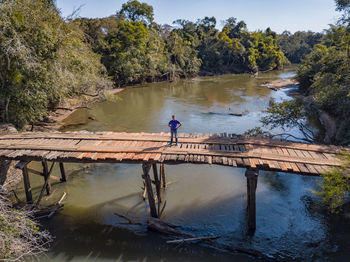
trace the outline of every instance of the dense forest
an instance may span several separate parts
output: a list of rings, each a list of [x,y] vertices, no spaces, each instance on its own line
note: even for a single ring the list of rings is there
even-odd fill
[[[123,4],[120,10],[107,18],[93,19],[71,17],[63,18],[52,0],[5,0],[0,2],[0,89],[0,121],[13,123],[19,128],[23,128],[26,124],[41,120],[67,97],[92,95],[107,96],[106,90],[115,87],[147,82],[169,80],[185,77],[230,73],[253,73],[278,69],[291,62],[299,62],[302,56],[310,52],[314,44],[319,44],[324,34],[308,32],[286,33],[279,35],[268,28],[264,31],[249,32],[245,22],[232,17],[227,19],[221,31],[216,28],[216,18],[206,17],[195,22],[178,19],[171,25],[160,25],[154,22],[153,6],[133,0]]]

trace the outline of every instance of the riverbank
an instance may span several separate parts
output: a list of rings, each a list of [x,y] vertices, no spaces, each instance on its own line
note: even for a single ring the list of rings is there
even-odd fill
[[[70,115],[80,108],[88,108],[88,105],[101,99],[97,96],[83,96],[81,97],[77,97],[65,99],[62,104],[58,105],[55,110],[50,112],[48,116],[42,121],[37,122],[32,125],[27,125],[25,129],[27,131],[52,131],[59,130],[62,126],[65,119]],[[126,88],[116,88],[108,92],[112,95],[116,95]]]

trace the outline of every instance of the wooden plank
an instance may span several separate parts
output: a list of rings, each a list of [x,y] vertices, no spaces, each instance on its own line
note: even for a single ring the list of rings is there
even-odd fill
[[[278,163],[281,168],[281,170],[286,172],[287,170],[288,172],[288,169],[285,163],[284,162],[280,162]]]
[[[44,137],[44,139],[50,138],[69,139],[78,139],[101,140],[144,140],[142,141],[154,140],[154,136],[159,140],[166,141],[168,137],[150,135],[145,133],[143,136],[135,136],[135,134],[120,133],[116,133],[111,136],[94,134],[95,133],[90,133],[86,134],[82,133],[23,133],[19,135],[9,135],[0,137],[0,141],[8,139],[31,139],[35,138],[40,139]],[[256,140],[253,142],[247,142],[247,139],[241,139],[237,141],[243,141],[246,143],[253,143],[259,145],[267,145],[283,147],[288,148],[294,148],[303,149],[311,151],[319,151],[336,153],[340,150],[338,147],[330,146],[311,145],[307,144],[295,143],[277,140],[272,140],[264,139]],[[195,141],[202,143],[204,139],[191,139],[189,142],[195,143]],[[229,141],[232,139],[224,138],[220,138],[220,140],[225,141]],[[220,143],[220,141],[213,140],[213,143]]]
[[[290,164],[292,168],[293,172],[299,173],[300,171],[296,164],[291,162],[290,163]]]
[[[304,164],[300,163],[296,163],[296,164],[301,172],[304,173],[310,173],[310,172]]]
[[[251,166],[250,162],[248,158],[243,158],[243,162],[244,166],[249,167]]]
[[[242,165],[243,167],[243,159],[241,158],[234,158],[235,162],[236,160],[237,166],[241,167]]]
[[[287,149],[288,152],[290,156],[295,157],[297,157],[298,156],[294,150],[292,149]]]
[[[319,174],[315,167],[313,165],[307,164],[306,165],[306,166],[310,173],[311,172],[313,174]]]

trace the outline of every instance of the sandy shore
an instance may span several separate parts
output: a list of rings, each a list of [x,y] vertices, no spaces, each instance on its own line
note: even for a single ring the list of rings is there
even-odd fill
[[[58,106],[56,110],[51,112],[45,121],[38,122],[33,125],[28,125],[26,128],[27,131],[45,131],[56,130],[60,129],[63,125],[63,121],[70,115],[76,111],[77,109],[85,107],[88,104],[98,100],[100,98],[92,97],[86,97],[82,98],[73,98],[65,99],[64,103]],[[123,88],[115,88],[109,92],[114,95],[119,93],[125,89]]]
[[[298,81],[292,78],[287,78],[289,79],[281,79],[269,81],[261,85],[262,87],[266,87],[268,88],[276,91],[280,89],[284,88],[288,86],[297,85],[299,84]]]

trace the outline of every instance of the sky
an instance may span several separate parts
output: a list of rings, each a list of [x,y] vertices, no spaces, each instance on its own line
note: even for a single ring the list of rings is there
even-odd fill
[[[285,30],[292,32],[299,31],[309,31],[320,32],[324,29],[327,29],[329,24],[335,24],[341,14],[335,11],[335,5],[334,0],[144,0],[139,2],[145,2],[153,6],[155,21],[160,24],[169,24],[178,19],[184,19],[192,21],[196,21],[207,16],[215,16],[217,20],[217,27],[220,29],[224,20],[230,17],[234,17],[245,21],[250,31],[261,30],[265,30],[268,26],[274,31],[281,33]],[[82,6],[78,16],[91,18],[106,17],[116,13],[127,0],[56,0],[57,5],[64,17],[68,16],[77,8]]]

